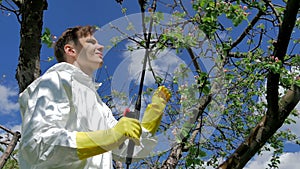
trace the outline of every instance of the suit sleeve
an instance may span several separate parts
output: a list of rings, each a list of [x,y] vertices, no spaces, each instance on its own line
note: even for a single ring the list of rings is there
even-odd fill
[[[67,130],[68,126],[74,120],[72,115],[70,98],[67,83],[64,84],[57,72],[52,72],[43,76],[32,90],[28,90],[21,94],[19,99],[22,116],[22,136],[20,144],[19,153],[21,159],[20,164],[22,167],[22,160],[27,162],[23,164],[35,166],[37,168],[46,168],[50,166],[54,168],[64,167],[62,165],[78,161],[78,158],[76,148],[76,132]]]

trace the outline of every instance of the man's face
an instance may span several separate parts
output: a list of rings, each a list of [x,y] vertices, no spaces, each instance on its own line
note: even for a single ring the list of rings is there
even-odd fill
[[[103,65],[103,56],[102,54],[103,50],[103,46],[98,43],[94,36],[90,35],[90,36],[79,38],[79,41],[81,45],[82,45],[78,51],[80,51],[77,57],[77,61],[81,68],[86,69],[88,69],[94,71],[99,68]]]

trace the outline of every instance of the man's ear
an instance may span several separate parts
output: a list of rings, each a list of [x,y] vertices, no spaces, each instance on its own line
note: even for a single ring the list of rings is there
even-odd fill
[[[77,54],[77,52],[73,46],[69,44],[66,44],[64,47],[64,51],[67,56],[70,56],[74,58],[74,60]]]

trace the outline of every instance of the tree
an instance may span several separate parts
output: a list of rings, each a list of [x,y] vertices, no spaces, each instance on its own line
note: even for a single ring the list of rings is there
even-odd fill
[[[21,39],[20,46],[20,51],[19,62],[16,75],[16,79],[18,80],[19,88],[20,93],[35,79],[40,76],[40,55],[41,41],[41,37],[43,18],[43,11],[47,9],[47,0],[13,0],[11,1],[6,1],[4,2],[0,1],[0,6],[1,10],[7,10],[15,14],[17,18],[21,25],[20,34]],[[10,135],[11,133],[14,137],[4,153],[1,158],[1,168],[3,167],[6,161],[13,151],[18,141],[21,136],[19,132],[10,131]]]
[[[168,152],[168,156],[161,165],[153,163],[149,166],[156,168],[174,168],[180,166],[193,167],[210,166],[221,168],[243,168],[254,155],[266,149],[264,145],[268,144],[275,149],[273,157],[268,167],[277,167],[279,163],[278,155],[282,153],[283,145],[283,140],[291,140],[299,144],[295,136],[289,131],[281,131],[277,130],[284,124],[293,122],[288,116],[299,116],[293,109],[298,104],[300,97],[299,74],[288,72],[294,66],[299,71],[299,54],[294,50],[298,43],[294,36],[299,27],[299,19],[297,19],[300,2],[295,0],[283,1],[276,4],[269,1],[217,1],[209,0],[205,1],[193,0],[191,4],[195,12],[190,12],[182,0],[177,2],[162,4],[173,9],[172,15],[181,16],[198,28],[190,33],[194,38],[197,31],[203,31],[216,47],[221,60],[221,67],[224,71],[226,84],[217,92],[226,91],[226,100],[225,107],[222,113],[222,121],[214,126],[218,130],[214,132],[209,142],[199,142],[203,131],[201,129],[207,122],[203,119],[209,116],[210,105],[216,93],[209,83],[209,75],[201,71],[199,58],[204,56],[194,51],[195,47],[203,41],[191,38],[183,33],[189,27],[184,27],[184,23],[178,23],[177,27],[169,32],[165,32],[157,35],[146,36],[139,45],[151,50],[150,42],[162,49],[168,47],[185,50],[189,53],[191,60],[198,75],[196,88],[191,85],[181,92],[181,96],[191,91],[196,92],[201,96],[195,103],[193,96],[184,101],[196,106],[189,110],[190,123],[195,124],[186,128],[182,125],[181,132],[182,136],[180,141]],[[154,0],[145,4],[140,2],[143,16],[146,7],[156,20],[159,20],[159,13],[156,9],[158,1]],[[287,90],[282,96],[279,92],[279,86]],[[266,96],[266,102],[257,102],[257,99]],[[150,21],[147,34],[151,33],[152,22]],[[224,162],[218,163],[218,158],[227,158]],[[154,71],[150,70],[156,79],[160,79]],[[242,31],[240,35],[236,35],[238,29]],[[157,80],[158,86],[162,80]],[[178,115],[185,112],[175,112]],[[228,36],[223,39],[222,34]],[[174,112],[170,109],[166,112]],[[207,160],[205,165],[203,159]]]
[[[135,47],[127,46],[127,51],[133,51],[141,48],[145,49],[144,62],[149,64],[150,69],[145,71],[151,72],[157,85],[164,85],[167,81],[173,93],[172,103],[167,107],[165,118],[160,127],[161,132],[180,117],[187,117],[175,134],[177,141],[171,149],[131,165],[151,168],[201,167],[210,166],[222,168],[243,168],[254,155],[263,151],[271,151],[264,145],[269,144],[274,150],[272,159],[269,164],[270,168],[276,168],[279,163],[278,158],[283,149],[283,141],[288,140],[300,144],[295,135],[289,131],[278,130],[285,123],[294,123],[290,116],[299,116],[294,109],[300,99],[300,83],[299,74],[289,69],[293,68],[299,71],[300,55],[296,48],[299,42],[295,37],[299,30],[300,21],[297,17],[300,5],[300,1],[294,0],[284,1],[276,3],[271,1],[241,0],[224,1],[214,0],[192,0],[190,4],[182,1],[169,1],[165,2],[154,0],[150,1],[139,1],[143,23],[143,34],[137,38],[123,34],[128,40],[136,43]],[[47,2],[43,0],[27,0],[23,1],[13,1],[19,10],[12,10],[19,18],[21,14],[21,38],[19,62],[16,76],[21,92],[35,79],[40,75],[39,58],[40,53],[43,12],[47,7]],[[174,75],[172,81],[151,69],[151,65],[157,58],[155,53],[167,49],[174,50],[183,57],[188,57],[190,68],[195,76],[195,85],[182,85],[177,81],[185,78],[187,68],[183,65],[178,73]],[[209,70],[205,71],[201,65],[201,59],[208,53],[198,52],[208,40],[218,54],[216,59],[217,75],[223,78],[214,78]],[[180,20],[174,24],[166,25],[166,29],[161,32],[151,29],[163,21],[163,14],[157,10],[164,7],[171,8],[169,14]],[[216,129],[206,141],[202,141],[205,136],[204,127],[211,126]],[[210,120],[212,111],[220,112],[220,122],[213,124]],[[135,96],[139,99],[142,95],[151,95],[153,90],[149,88],[145,93],[140,92]],[[224,101],[218,109],[214,109],[220,99]],[[284,93],[279,93],[279,87],[285,89]],[[120,41],[116,37],[115,46]],[[126,3],[126,1],[117,1],[117,3]],[[142,79],[139,87],[145,83]],[[181,105],[186,109],[177,109]],[[192,29],[185,25],[192,25]],[[225,161],[219,162],[224,157]],[[111,97],[107,97],[109,103]],[[126,12],[125,7],[121,10]],[[150,15],[144,12],[149,11]]]

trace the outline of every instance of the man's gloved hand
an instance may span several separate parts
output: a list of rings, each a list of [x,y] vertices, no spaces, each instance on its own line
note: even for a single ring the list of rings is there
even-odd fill
[[[124,117],[119,120],[119,121],[113,128],[106,130],[100,130],[92,132],[77,132],[76,136],[77,148],[77,152],[79,159],[83,159],[96,155],[101,154],[116,148],[124,142],[127,138],[132,139],[135,143],[135,145],[140,145],[139,139],[142,131],[141,126],[138,120],[136,119]]]
[[[147,107],[144,114],[141,125],[151,133],[154,134],[158,128],[160,124],[162,118],[163,110],[165,109],[166,105],[169,100],[171,96],[171,94],[169,90],[165,87],[164,86],[160,86],[154,93],[152,97],[152,101]]]

